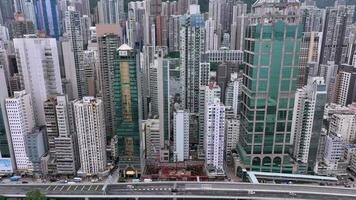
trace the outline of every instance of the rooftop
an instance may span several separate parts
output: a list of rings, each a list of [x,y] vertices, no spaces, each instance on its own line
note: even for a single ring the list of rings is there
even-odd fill
[[[126,44],[121,45],[118,49],[118,50],[122,51],[126,51],[133,50],[133,48],[132,48],[128,45]]]

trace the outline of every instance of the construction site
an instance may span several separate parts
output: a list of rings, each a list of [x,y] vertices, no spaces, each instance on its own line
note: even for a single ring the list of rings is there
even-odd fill
[[[181,162],[175,162],[171,163],[163,162],[158,162],[146,163],[146,165],[143,176],[141,176],[141,179],[150,179],[154,181],[213,181],[217,180],[217,177],[208,177],[205,170],[204,161],[185,161]]]

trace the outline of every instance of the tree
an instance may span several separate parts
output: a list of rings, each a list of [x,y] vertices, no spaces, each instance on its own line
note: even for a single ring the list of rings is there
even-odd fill
[[[6,197],[5,197],[1,195],[0,196],[0,200],[6,200]]]
[[[43,194],[38,190],[34,190],[34,191],[27,192],[26,195],[25,200],[46,200],[46,196]]]

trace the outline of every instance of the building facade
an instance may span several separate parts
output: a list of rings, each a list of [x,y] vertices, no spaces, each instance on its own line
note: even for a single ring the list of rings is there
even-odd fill
[[[20,171],[33,171],[33,165],[27,153],[26,144],[26,136],[32,132],[35,127],[35,120],[34,113],[32,107],[32,102],[31,95],[26,93],[25,91],[21,91],[17,92],[14,92],[14,98],[7,98],[5,102],[9,126],[11,135],[12,145],[13,150],[16,163],[16,169]]]
[[[114,125],[115,124],[114,130],[118,138],[119,169],[123,169],[125,175],[136,175],[142,172],[140,162],[141,157],[140,138],[140,127],[139,122],[141,118],[140,107],[141,98],[140,95],[140,80],[138,74],[138,69],[136,57],[136,51],[124,43],[117,50],[114,65],[114,76],[113,87],[114,91],[113,95],[115,117]]]
[[[297,12],[299,5],[299,1],[290,1],[283,6],[284,9],[278,10],[275,1],[261,1],[256,2],[252,7],[255,18],[251,18],[251,22],[248,27],[247,34],[245,39],[246,43],[244,54],[244,67],[241,106],[241,136],[239,141],[238,150],[243,166],[249,170],[256,171],[277,172],[290,173],[294,170],[288,152],[292,143],[292,139],[290,135],[291,128],[298,67],[302,28],[299,24]],[[274,13],[278,11],[278,18]]]
[[[303,89],[298,89],[296,92],[294,108],[293,113],[293,117],[291,135],[293,138],[294,149],[293,150],[293,156],[299,163],[299,173],[306,173],[308,172],[313,173],[317,162],[318,162],[317,156],[318,150],[318,146],[320,142],[320,137],[322,129],[324,110],[324,105],[325,107],[327,93],[326,92],[326,86],[323,78],[321,77],[310,78],[308,85],[303,87]]]
[[[209,171],[210,168],[217,173],[222,172],[224,168],[224,163],[225,141],[225,107],[217,97],[213,101],[207,102],[206,106],[205,115],[204,132],[205,130],[204,141],[205,159],[206,165]]]
[[[52,38],[19,38],[14,40],[14,46],[16,53],[16,59],[19,72],[21,77],[20,81],[21,89],[23,89],[32,96],[33,108],[35,113],[36,123],[39,127],[46,124],[43,104],[49,95],[58,94],[62,94],[62,86],[59,63],[57,45],[56,40]]]
[[[106,170],[106,142],[105,125],[103,105],[101,99],[90,97],[85,97],[81,100],[76,100],[74,103],[74,112],[76,128],[76,131],[78,139],[79,154],[81,167],[80,172],[81,172],[87,175],[94,174],[99,174]]]
[[[189,118],[190,120],[189,112],[181,110],[179,110],[174,113],[173,120],[173,127],[174,147],[174,152],[175,156],[174,160],[180,162],[178,161],[183,161],[188,159],[189,157]]]

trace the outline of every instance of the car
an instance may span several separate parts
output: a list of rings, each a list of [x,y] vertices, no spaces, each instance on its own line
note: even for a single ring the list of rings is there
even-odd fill
[[[251,190],[249,190],[248,193],[250,195],[254,195],[255,193],[255,191]]]
[[[173,193],[177,193],[178,191],[178,189],[174,188],[172,188],[171,191]]]
[[[132,185],[127,185],[127,188],[130,189],[134,189],[134,186]]]
[[[57,180],[58,179],[50,178],[50,182],[56,182]]]
[[[292,192],[289,192],[289,195],[292,196],[296,196],[296,193]]]
[[[28,184],[28,181],[22,181],[22,184]]]

